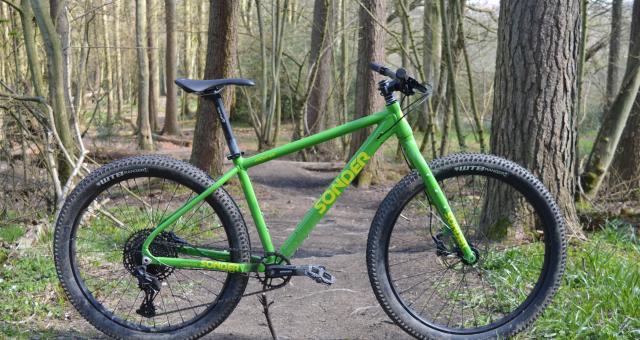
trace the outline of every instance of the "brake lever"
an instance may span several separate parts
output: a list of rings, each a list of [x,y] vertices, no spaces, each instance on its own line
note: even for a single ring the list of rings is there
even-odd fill
[[[424,95],[430,96],[432,92],[432,86],[428,84],[424,84],[424,85],[420,83],[416,80],[412,78],[411,78],[407,81],[411,84],[408,85],[413,89],[415,89],[420,93]]]

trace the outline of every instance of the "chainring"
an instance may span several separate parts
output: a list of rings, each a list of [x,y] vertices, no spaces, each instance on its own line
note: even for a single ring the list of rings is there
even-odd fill
[[[279,277],[275,278],[264,275],[257,273],[256,277],[263,287],[263,290],[272,290],[284,287],[288,284],[292,277],[291,275],[284,277]],[[282,264],[290,265],[291,264],[290,260],[283,255],[277,253],[272,254],[276,259],[275,263]],[[267,259],[265,258],[267,257],[263,258],[263,262]]]

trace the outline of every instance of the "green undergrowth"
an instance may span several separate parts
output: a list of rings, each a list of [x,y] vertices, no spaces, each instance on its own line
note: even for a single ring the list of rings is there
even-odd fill
[[[27,250],[19,251],[15,250],[10,253],[8,259],[0,268],[0,338],[7,337],[12,338],[23,334],[23,330],[31,329],[35,325],[44,324],[45,320],[58,319],[63,319],[64,300],[56,276],[54,263],[48,247],[39,246]]]
[[[589,235],[589,240],[569,247],[567,266],[562,285],[553,301],[540,319],[521,337],[523,338],[616,339],[640,339],[640,241],[635,227],[627,226],[609,227],[603,230]]]
[[[537,338],[588,339],[640,339],[640,243],[634,226],[609,226],[603,230],[589,234],[589,240],[570,245],[566,272],[560,289],[545,313],[524,333],[517,337],[521,339]],[[57,330],[66,330],[65,311],[70,309],[58,283],[51,254],[50,237],[44,234],[33,247],[25,250],[9,250],[7,259],[0,267],[0,338],[54,338]]]

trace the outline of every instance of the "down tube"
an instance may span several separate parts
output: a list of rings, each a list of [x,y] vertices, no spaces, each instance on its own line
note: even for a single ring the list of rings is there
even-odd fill
[[[371,134],[350,160],[342,171],[334,180],[303,218],[296,228],[282,246],[279,252],[288,258],[293,256],[295,252],[308,236],[311,231],[333,205],[343,192],[366,165],[371,158],[385,141],[393,134],[393,125],[395,120],[391,114],[389,118],[382,122]]]

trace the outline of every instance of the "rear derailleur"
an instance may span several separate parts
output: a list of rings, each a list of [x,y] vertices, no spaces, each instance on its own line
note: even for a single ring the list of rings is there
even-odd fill
[[[136,313],[144,317],[150,318],[156,316],[156,310],[153,302],[161,290],[161,283],[155,276],[147,272],[147,266],[143,264],[136,267],[134,274],[138,281],[138,288],[144,292],[144,297],[139,309],[136,310]]]

